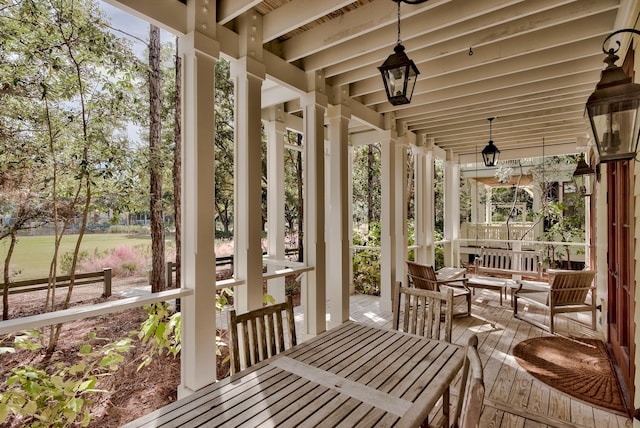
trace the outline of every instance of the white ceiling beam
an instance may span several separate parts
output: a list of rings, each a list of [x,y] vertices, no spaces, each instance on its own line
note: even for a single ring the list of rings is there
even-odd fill
[[[571,108],[558,108],[545,110],[535,115],[529,114],[513,116],[500,116],[492,123],[496,124],[499,120],[503,127],[508,128],[535,124],[546,123],[550,121],[556,121],[575,120],[576,116],[582,121],[582,113],[585,109],[574,106]],[[445,134],[453,138],[461,138],[469,135],[473,135],[486,132],[488,136],[489,126],[487,118],[475,117],[477,118],[469,118],[468,122],[465,122],[466,127],[454,126],[461,124],[452,122],[429,127],[429,135],[436,136],[440,134]]]
[[[497,103],[483,104],[481,107],[471,106],[467,109],[461,108],[452,109],[445,112],[417,117],[413,116],[406,120],[398,120],[402,123],[406,123],[409,128],[415,127],[419,128],[425,125],[434,126],[444,125],[451,126],[462,125],[467,126],[475,121],[484,121],[489,117],[496,117],[495,111],[501,111],[500,117],[525,117],[528,115],[537,115],[540,111],[555,110],[568,110],[577,109],[584,110],[584,106],[579,105],[588,97],[589,93],[585,91],[579,94],[561,95],[551,97],[547,97],[532,101],[528,100],[523,100],[519,102],[506,102],[498,101]]]
[[[360,7],[345,14],[339,19],[332,19],[310,30],[297,35],[282,43],[283,57],[290,62],[348,41],[377,29],[393,25],[397,22],[397,6],[395,2],[384,0],[373,0],[372,2]],[[412,16],[437,7],[451,0],[433,0],[420,5],[407,5],[403,3],[401,7],[403,16]],[[396,39],[397,31],[388,29],[389,33],[393,33],[392,38],[385,41],[392,44]],[[484,0],[483,4],[491,2],[505,3],[507,0]],[[373,49],[373,41],[369,45]]]
[[[353,0],[326,0],[309,2],[308,0],[291,0],[263,17],[263,42],[265,43],[273,40],[287,33],[316,20],[328,14],[353,3]]]
[[[484,46],[489,41],[499,40],[569,22],[585,17],[617,9],[618,0],[583,0],[559,6],[557,1],[547,0],[540,0],[533,2],[523,2],[476,17],[467,14],[463,22],[449,22],[461,13],[457,10],[449,11],[441,17],[440,13],[443,8],[434,9],[427,14],[402,20],[403,43],[412,58],[414,49],[430,47],[429,57],[440,56],[451,52],[468,51],[470,47]],[[349,70],[380,63],[390,54],[395,43],[397,30],[393,22],[388,27],[368,32],[336,49],[327,49],[308,55],[304,60],[305,69],[327,69],[327,75],[331,77]],[[468,6],[456,4],[458,9],[462,8],[466,10]],[[428,17],[429,25],[425,25],[424,16]]]
[[[523,103],[529,103],[534,104],[538,102],[552,101],[557,96],[573,97],[585,93],[584,101],[593,90],[595,84],[592,82],[576,84],[577,77],[571,76],[557,79],[553,82],[546,82],[545,87],[539,82],[526,84],[520,87],[503,88],[489,93],[481,93],[464,97],[464,103],[461,103],[459,98],[434,99],[429,105],[415,106],[400,110],[395,112],[397,119],[402,122],[417,116],[429,118],[443,114],[464,114],[467,110],[476,109],[489,112],[489,116],[501,115],[504,110],[508,110]],[[527,91],[525,96],[522,91]]]
[[[534,33],[506,39],[474,49],[472,57],[468,53],[468,49],[443,55],[429,56],[421,49],[409,53],[420,71],[419,81],[439,76],[447,75],[453,71],[473,70],[475,80],[480,80],[493,74],[503,74],[529,68],[537,68],[545,64],[562,63],[568,60],[588,56],[598,52],[604,36],[608,32],[606,16],[598,15],[598,17],[586,18],[570,35],[563,31],[562,26],[544,29]],[[357,96],[380,90],[379,86],[380,77],[376,66],[368,66],[331,79],[333,85],[344,84],[345,77],[356,81],[350,88],[352,94]],[[614,13],[608,12],[608,17],[612,18]]]
[[[263,2],[260,0],[218,0],[215,2],[217,5],[217,18],[219,24],[224,24],[230,21]]]
[[[469,83],[462,81],[456,81],[458,85],[453,85],[451,79],[440,78],[430,79],[420,88],[420,92],[412,97],[412,103],[416,106],[440,100],[466,97],[476,94],[485,94],[489,97],[493,97],[492,92],[512,87],[522,95],[521,88],[525,85],[530,85],[533,93],[538,86],[542,91],[554,87],[561,87],[558,80],[567,77],[570,85],[597,81],[601,69],[595,68],[593,59],[586,58],[568,62],[561,67],[544,67],[534,72],[530,71],[525,71],[495,78],[487,79],[481,82]],[[364,105],[375,105],[378,112],[399,111],[403,110],[402,106],[394,108],[386,99],[386,95],[382,93],[369,95],[362,98]]]
[[[102,0],[107,3],[143,20],[150,22],[158,27],[177,35],[183,35],[188,32],[187,21],[187,6],[175,0]]]

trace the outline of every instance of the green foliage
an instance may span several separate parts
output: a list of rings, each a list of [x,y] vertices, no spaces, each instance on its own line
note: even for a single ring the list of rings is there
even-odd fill
[[[133,225],[112,225],[109,229],[109,233],[118,234],[142,234],[147,235],[151,232],[149,226]]]
[[[140,331],[134,332],[143,344],[148,344],[148,352],[143,360],[138,367],[138,370],[150,364],[155,355],[162,355],[167,352],[175,357],[179,352],[181,348],[181,313],[172,310],[167,302],[160,302],[154,304],[145,306],[148,316],[146,320],[140,325]]]
[[[172,309],[167,302],[161,302],[145,306],[144,309],[148,314],[147,319],[140,325],[140,330],[131,333],[139,338],[143,344],[147,345],[148,351],[139,365],[138,370],[150,364],[156,355],[162,355],[166,352],[171,355],[177,356],[181,349],[181,313]],[[231,288],[225,288],[216,294],[216,311],[221,312],[225,306],[229,305],[229,298],[234,294]],[[227,346],[220,336],[216,335],[216,351],[217,355],[221,354],[219,350],[220,346]],[[265,295],[265,300],[269,297],[273,300],[271,296]]]
[[[72,264],[74,256],[74,251],[70,251],[63,254],[60,259],[60,268],[63,273],[70,276],[71,272]],[[78,252],[77,261],[77,266],[84,260],[89,259],[89,252],[86,250],[82,250]]]
[[[26,426],[37,427],[65,427],[75,425],[87,426],[91,421],[90,410],[95,394],[105,392],[96,388],[99,377],[116,372],[124,359],[123,355],[131,348],[131,339],[124,339],[99,346],[83,344],[78,352],[79,362],[70,366],[59,363],[51,373],[30,365],[14,368],[6,381],[6,390],[0,394],[0,423],[5,422],[10,415],[17,415]],[[41,348],[41,334],[35,331],[29,331],[15,337],[13,345],[17,348],[35,350]],[[89,341],[103,341],[107,339],[96,338],[95,334],[89,334]]]
[[[367,249],[355,251],[353,257],[353,280],[355,291],[363,294],[380,295],[380,251]],[[370,224],[368,231],[354,230],[353,239],[354,245],[371,246],[379,246],[381,233],[380,223],[375,222]]]

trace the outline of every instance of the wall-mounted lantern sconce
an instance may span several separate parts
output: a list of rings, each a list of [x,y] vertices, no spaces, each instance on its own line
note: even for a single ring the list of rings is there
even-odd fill
[[[493,117],[488,118],[490,126],[490,138],[488,143],[482,151],[482,155],[485,166],[490,167],[496,165],[499,159],[500,150],[494,145],[492,138],[492,122],[495,118]]]
[[[593,179],[596,174],[595,170],[593,169],[586,163],[585,158],[583,153],[581,153],[575,170],[573,176],[575,182],[579,193],[584,196],[588,196],[592,194]]]
[[[397,17],[397,22],[398,32],[397,43],[394,49],[394,53],[390,55],[378,69],[381,73],[388,101],[393,105],[401,105],[410,103],[419,72],[415,64],[404,52],[405,49],[401,42],[400,31],[400,3],[417,4],[425,2],[429,0],[394,0],[397,4],[398,8]]]
[[[616,54],[620,47],[620,42],[618,41],[618,49],[605,50],[604,44],[613,36],[619,33],[626,32],[640,34],[640,31],[633,29],[621,29],[607,36],[603,43],[603,51],[607,56],[604,61],[608,66],[601,72],[601,78],[592,94],[587,101],[586,107],[601,162],[608,162],[635,158],[640,134],[639,108],[640,104],[640,84],[633,84],[631,78],[619,67],[614,64],[619,58]]]

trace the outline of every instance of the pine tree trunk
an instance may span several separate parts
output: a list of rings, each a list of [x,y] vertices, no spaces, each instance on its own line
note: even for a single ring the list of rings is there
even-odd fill
[[[182,154],[181,127],[181,121],[182,113],[181,109],[182,91],[182,62],[178,50],[178,40],[176,37],[175,85],[176,89],[175,110],[175,117],[174,138],[175,140],[174,153],[173,178],[174,182],[174,211],[175,233],[175,244],[176,250],[175,263],[176,275],[175,284],[176,288],[180,288],[181,280],[181,206],[181,158]]]
[[[165,289],[164,267],[165,263],[165,254],[164,231],[162,201],[162,162],[161,139],[161,114],[160,79],[160,49],[159,28],[150,24],[149,60],[150,116],[150,131],[149,136],[150,156],[149,160],[150,172],[150,209],[152,252],[152,265],[151,286],[152,292],[158,292]]]

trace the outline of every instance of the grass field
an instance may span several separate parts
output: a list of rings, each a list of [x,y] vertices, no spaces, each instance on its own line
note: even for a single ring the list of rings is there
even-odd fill
[[[12,257],[11,272],[21,272],[12,279],[21,280],[47,277],[53,253],[54,236],[25,236],[19,238]],[[125,234],[88,234],[83,237],[81,249],[91,253],[96,250],[100,251],[119,247],[124,245],[131,246],[146,245],[150,247],[151,243],[150,237],[135,237]],[[59,252],[59,260],[63,254],[74,251],[77,235],[69,235],[64,237]],[[0,255],[1,259],[0,270],[5,258],[9,244],[8,240],[2,240],[0,244]],[[59,269],[58,275],[62,274]]]

